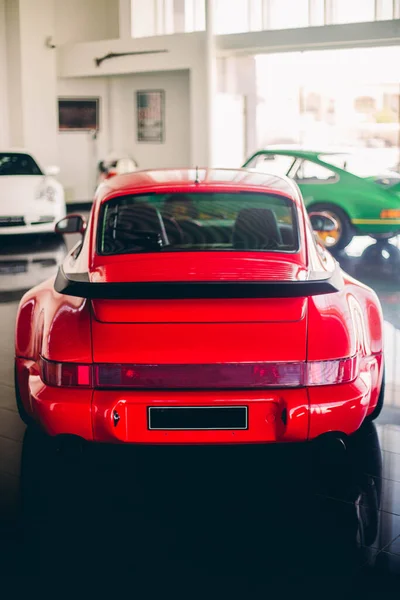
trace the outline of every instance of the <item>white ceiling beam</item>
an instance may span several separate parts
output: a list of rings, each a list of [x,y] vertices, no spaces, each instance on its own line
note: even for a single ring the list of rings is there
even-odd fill
[[[396,20],[363,23],[332,25],[282,30],[275,30],[222,35],[216,36],[217,51],[219,55],[240,54],[257,54],[271,52],[299,51],[313,49],[327,49],[357,47],[366,47],[384,45],[393,45],[400,44],[400,19]]]

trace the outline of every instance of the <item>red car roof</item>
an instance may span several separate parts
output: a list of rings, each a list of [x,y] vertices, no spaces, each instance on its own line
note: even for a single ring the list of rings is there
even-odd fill
[[[159,170],[138,171],[133,173],[116,176],[110,179],[99,188],[97,199],[102,202],[116,196],[143,192],[156,191],[160,193],[178,191],[211,191],[222,190],[227,191],[232,190],[255,191],[283,195],[290,198],[300,206],[301,198],[296,185],[288,178],[256,172],[251,170],[243,169],[161,169]]]

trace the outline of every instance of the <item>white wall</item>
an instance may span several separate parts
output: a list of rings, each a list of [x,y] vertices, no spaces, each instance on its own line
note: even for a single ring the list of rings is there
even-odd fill
[[[140,168],[155,168],[191,166],[190,159],[191,147],[190,124],[190,104],[189,71],[184,71],[138,74],[116,77],[112,77],[111,90],[111,138],[112,150],[129,152],[138,163]],[[137,141],[136,104],[136,92],[140,90],[165,90],[165,143],[145,143]]]
[[[15,0],[6,0],[5,7],[5,26],[6,32],[5,41],[6,45],[5,68],[5,73],[6,107],[5,119],[7,123],[9,145],[15,147],[24,145],[24,140],[23,129],[24,125],[22,99],[21,45],[20,18],[20,10],[19,3]]]
[[[119,0],[55,0],[56,12],[56,20],[55,41],[57,45],[67,44],[88,41],[119,38]]]
[[[5,147],[9,146],[8,125],[8,119],[7,84],[6,86],[7,76],[7,57],[6,34],[5,0],[0,0],[0,147]]]
[[[245,130],[244,107],[244,100],[243,96],[230,94],[217,94],[214,100],[215,104],[215,124],[213,140],[214,146],[213,153],[214,165],[219,168],[241,167],[245,160]]]
[[[58,160],[56,138],[57,124],[56,87],[57,74],[56,52],[45,45],[46,36],[54,34],[55,16],[53,0],[19,0],[20,41],[21,61],[21,94],[24,134],[23,144],[33,152],[43,166],[55,164]]]
[[[110,141],[109,134],[110,130],[109,113],[109,78],[101,77],[93,78],[65,79],[59,79],[57,86],[58,97],[98,97],[100,101],[100,129],[95,141],[91,133],[85,131],[79,132],[58,132],[57,138],[59,157],[60,174],[59,179],[65,187],[66,201],[85,201],[92,198],[96,183],[96,172],[97,164],[110,150]]]
[[[57,137],[60,172],[60,180],[65,187],[67,202],[87,201],[92,198],[96,183],[97,163],[111,152],[127,152],[138,162],[140,168],[154,168],[190,166],[191,141],[190,128],[190,96],[188,71],[178,71],[109,77],[62,78],[58,80],[57,93],[59,97],[98,97],[100,101],[100,128],[96,141],[89,132],[58,132]],[[136,115],[136,90],[163,89],[165,93],[165,142],[160,144],[137,142]]]
[[[210,111],[208,101],[208,89],[210,82],[208,68],[205,60],[206,50],[206,37],[204,32],[190,34],[161,36],[153,38],[121,39],[77,44],[60,48],[58,54],[59,77],[83,77],[107,75],[114,76],[120,75],[169,72],[186,70],[190,72],[190,116],[191,148],[185,164],[204,165],[209,164],[209,133]],[[146,52],[160,49],[159,54],[147,54],[119,57],[103,62],[101,66],[97,67],[94,59],[112,52]]]

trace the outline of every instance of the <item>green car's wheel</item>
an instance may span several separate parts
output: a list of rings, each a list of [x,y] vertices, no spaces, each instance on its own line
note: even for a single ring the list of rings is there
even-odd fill
[[[354,236],[354,232],[349,219],[345,212],[340,207],[330,204],[319,203],[307,207],[308,212],[325,212],[335,220],[338,224],[337,230],[320,234],[319,235],[326,247],[331,250],[343,250],[351,241]]]

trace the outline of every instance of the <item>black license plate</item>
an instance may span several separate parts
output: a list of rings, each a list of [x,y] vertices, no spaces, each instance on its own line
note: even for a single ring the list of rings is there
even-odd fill
[[[248,427],[248,406],[208,407],[148,407],[148,426],[150,430],[246,430]]]

